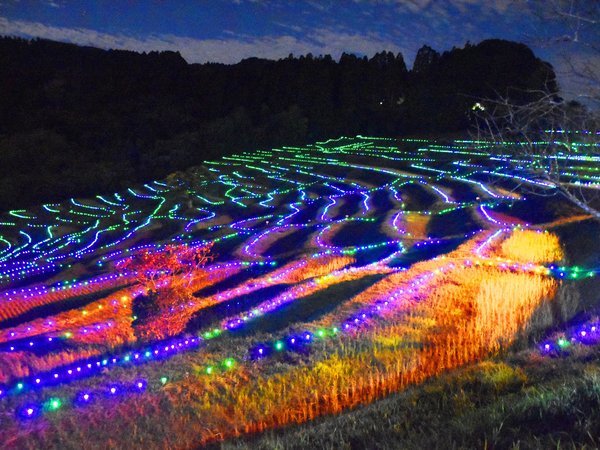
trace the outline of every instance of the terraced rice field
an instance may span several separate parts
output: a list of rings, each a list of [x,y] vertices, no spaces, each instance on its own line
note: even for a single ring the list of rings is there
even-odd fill
[[[302,148],[285,148],[244,153],[118,193],[5,213],[0,218],[0,446],[20,448],[73,447],[82,442],[94,447],[186,448],[334,414],[370,402],[444,372],[507,350],[515,341],[554,326],[553,301],[563,278],[595,276],[593,268],[566,268],[560,240],[547,230],[551,225],[577,219],[544,209],[532,213],[524,186],[552,190],[550,185],[509,169],[502,158],[492,158],[474,142],[458,141],[446,146],[432,142],[359,137],[332,140]],[[148,251],[161,253],[168,245],[201,246],[212,242],[213,261],[193,276],[185,292],[155,320],[161,335],[143,338],[137,333],[136,298],[146,292],[135,273],[119,269],[122,261]],[[600,162],[598,155],[569,159],[570,170],[585,174]],[[589,176],[585,189],[599,189],[599,179]],[[550,353],[555,343],[547,342],[543,348]]]

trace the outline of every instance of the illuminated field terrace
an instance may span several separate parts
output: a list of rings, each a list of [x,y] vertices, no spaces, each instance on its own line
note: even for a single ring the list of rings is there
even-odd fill
[[[334,414],[373,401],[447,371],[501,353],[519,339],[554,327],[552,305],[563,279],[595,277],[597,268],[567,266],[559,238],[548,229],[557,224],[584,218],[543,209],[528,193],[533,188],[552,194],[553,185],[508,167],[509,145],[495,143],[507,153],[490,157],[487,143],[459,141],[449,145],[426,141],[358,137],[326,141],[303,148],[287,147],[243,153],[122,192],[5,213],[0,218],[0,433],[21,448],[32,448],[69,430],[72,439],[131,442],[131,429],[160,436],[160,445],[192,446]],[[147,292],[134,271],[122,269],[122,262],[145,252],[160,253],[170,246],[200,248],[209,244],[214,259],[192,276],[176,302],[154,319],[150,335],[137,332],[136,301]],[[562,159],[563,179],[590,191],[600,189],[600,157],[596,148],[581,147],[577,155]],[[600,339],[600,327],[591,322],[568,333],[589,343]],[[540,343],[540,355],[547,355],[571,344],[560,337]]]

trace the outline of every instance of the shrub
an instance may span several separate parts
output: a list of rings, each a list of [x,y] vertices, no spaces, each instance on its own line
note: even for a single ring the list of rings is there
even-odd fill
[[[213,260],[214,256],[210,254],[212,243],[198,247],[191,247],[184,245],[168,245],[158,250],[147,250],[130,257],[119,263],[118,268],[133,274],[144,288],[146,293],[140,295],[134,299],[133,306],[134,322],[132,323],[136,337],[142,340],[161,339],[181,332],[185,327],[189,315],[179,307],[191,297],[191,287],[196,279],[206,277],[206,271],[202,270],[206,263]]]

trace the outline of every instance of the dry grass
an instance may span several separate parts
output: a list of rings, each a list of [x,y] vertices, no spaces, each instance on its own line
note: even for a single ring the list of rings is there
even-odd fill
[[[427,236],[427,228],[432,216],[428,215],[421,214],[416,212],[408,212],[404,214],[404,220],[403,224],[408,236],[414,239],[425,239]]]
[[[376,327],[351,338],[342,338],[336,354],[326,355],[307,366],[302,365],[270,376],[262,375],[250,382],[251,375],[242,370],[236,384],[235,395],[197,384],[198,380],[186,380],[169,400],[182,407],[190,402],[200,408],[197,412],[202,418],[203,430],[197,429],[200,444],[227,436],[260,431],[290,423],[301,423],[324,414],[337,413],[360,404],[367,403],[447,370],[460,366],[497,352],[510,343],[529,326],[528,322],[537,310],[549,302],[557,286],[555,281],[534,273],[516,273],[485,265],[466,267],[455,264],[453,270],[440,273],[432,287],[412,303],[412,307],[400,315],[392,314]],[[201,405],[188,396],[181,398],[181,392],[197,393],[202,399]],[[447,264],[449,259],[439,259],[435,264]]]
[[[103,353],[99,348],[79,348],[72,350],[66,350],[59,353],[38,356],[29,352],[18,352],[4,353],[1,360],[0,383],[6,383],[16,378],[24,378],[29,376],[33,373],[50,370],[54,367],[75,362],[84,359]]]
[[[428,297],[418,304],[410,314],[398,320],[391,318],[373,330],[360,335],[358,339],[343,339],[336,353],[307,366],[302,365],[272,376],[260,376],[252,382],[237,380],[235,394],[222,394],[206,386],[199,387],[195,379],[186,380],[170,397],[170,401],[182,407],[190,402],[198,408],[204,430],[197,429],[200,444],[212,440],[216,436],[223,437],[255,432],[291,423],[301,423],[325,414],[334,414],[387,395],[447,370],[455,368],[496,352],[504,345],[509,344],[524,327],[536,309],[552,295],[553,281],[544,279],[538,275],[504,273],[484,267],[463,270],[457,286],[455,272],[442,280]],[[194,395],[181,397],[182,392],[196,393],[202,400],[201,404],[194,400]],[[489,279],[487,287],[477,288],[481,279]],[[521,288],[529,282],[525,296]],[[244,374],[243,379],[251,378],[249,374]]]
[[[179,447],[191,447],[247,433],[258,432],[292,423],[302,423],[323,415],[335,414],[404,389],[438,374],[498,353],[532,329],[546,325],[551,317],[549,307],[559,283],[533,270],[514,269],[495,253],[491,259],[473,258],[473,252],[490,233],[471,240],[444,257],[416,264],[408,271],[395,273],[353,298],[343,307],[325,316],[321,324],[334,325],[349,312],[370,304],[428,274],[420,286],[405,292],[394,307],[359,331],[316,342],[311,356],[292,365],[281,364],[273,371],[272,360],[256,364],[238,365],[237,369],[212,376],[193,371],[161,389],[118,405],[111,411],[111,428],[96,416],[102,411],[83,410],[76,418],[70,413],[44,431],[44,438],[77,425],[78,435],[69,438],[79,440],[90,438],[87,433],[110,433],[113,446],[122,447],[132,439],[126,432],[138,426],[147,439],[157,438],[156,448],[176,441]],[[504,257],[518,240],[543,244],[528,247],[532,254],[520,253],[525,260],[549,258],[561,254],[557,239],[549,235],[518,232],[512,243],[498,246]],[[366,275],[366,268],[337,270],[297,285],[299,296],[318,291],[333,284]],[[317,263],[284,273],[283,277],[303,277],[348,264],[349,260],[339,259],[320,267]],[[225,339],[216,355],[201,354],[196,357],[200,365],[240,351],[240,341],[229,343]],[[378,274],[383,268],[371,267],[371,271]],[[19,433],[17,429],[7,428],[7,432]],[[503,378],[502,372],[489,375]],[[88,425],[93,431],[84,431]]]
[[[291,283],[297,283],[311,278],[318,277],[329,274],[337,270],[339,270],[355,262],[355,258],[348,256],[325,256],[308,259],[306,263],[300,270],[292,272],[281,279],[282,282]]]
[[[5,382],[11,379],[25,377],[37,372],[50,370],[56,367],[110,351],[123,345],[135,343],[136,339],[131,324],[133,319],[132,300],[139,286],[117,290],[109,295],[83,306],[53,315],[33,320],[21,325],[5,329],[0,339],[1,343],[9,340],[12,332],[21,339],[43,333],[59,338],[68,335],[67,344],[75,347],[57,351],[47,356],[38,356],[30,352],[0,353],[0,382]],[[239,272],[240,268],[218,268],[210,272],[210,275],[195,278],[189,288],[190,293]],[[183,321],[177,329],[173,330],[173,334],[182,331],[187,321]],[[194,312],[185,310],[186,319]],[[94,324],[101,324],[101,329],[95,329]],[[163,322],[168,322],[169,317],[162,317]]]
[[[522,262],[529,262],[538,264],[556,262],[563,259],[564,255],[557,236],[552,233],[518,229],[512,232],[510,237],[503,242],[501,248],[500,255],[506,258]]]

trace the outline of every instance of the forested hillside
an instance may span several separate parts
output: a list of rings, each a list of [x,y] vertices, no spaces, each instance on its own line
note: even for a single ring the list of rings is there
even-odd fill
[[[425,45],[418,53],[410,72],[402,55],[382,52],[369,59],[345,54],[337,62],[329,56],[293,56],[277,61],[250,58],[234,65],[212,64],[189,64],[176,52],[140,54],[127,51],[108,51],[43,40],[29,40],[7,37],[0,41],[0,210],[119,190],[134,183],[148,181],[212,158],[237,151],[303,143],[336,136],[360,134],[398,136],[423,132],[433,133],[465,130],[470,124],[469,107],[479,98],[509,93],[516,101],[527,101],[526,90],[547,86],[557,90],[553,68],[539,59],[523,44],[493,39],[440,54]]]

